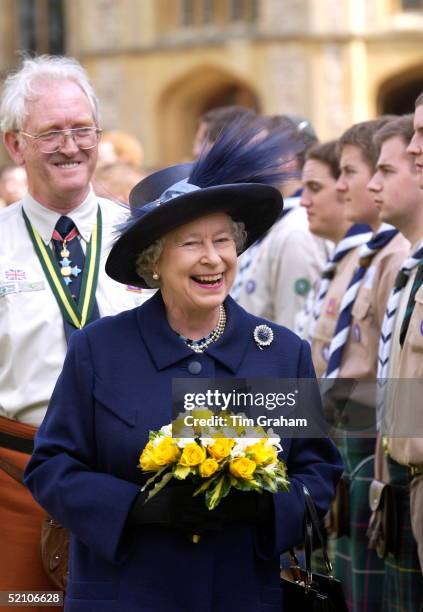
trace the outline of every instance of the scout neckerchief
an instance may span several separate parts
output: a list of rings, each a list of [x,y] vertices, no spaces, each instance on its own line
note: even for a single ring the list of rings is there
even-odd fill
[[[343,352],[347,343],[352,321],[352,310],[364,278],[371,263],[375,255],[388,245],[399,232],[389,224],[383,223],[366,244],[362,245],[359,252],[360,257],[358,266],[355,271],[345,292],[341,302],[334,335],[331,341],[329,352],[328,366],[325,376],[327,378],[334,379],[338,377],[341,365]]]
[[[406,308],[400,331],[400,343],[401,347],[403,346],[408,329],[415,304],[415,300],[416,294],[420,287],[423,283],[423,261],[421,261],[418,268],[412,287],[411,291]]]
[[[309,334],[312,334],[322,311],[323,304],[332,282],[336,274],[337,266],[348,253],[367,242],[372,237],[372,231],[369,225],[365,224],[354,224],[349,228],[344,236],[334,249],[327,261],[323,269],[316,292],[316,296],[312,305],[313,316],[313,320]],[[310,310],[310,304],[306,307]],[[307,312],[305,318],[309,318]],[[311,335],[309,340],[312,341]]]
[[[96,221],[86,250],[84,267],[78,303],[74,300],[61,272],[55,255],[49,247],[45,245],[40,235],[32,225],[23,209],[22,210],[25,223],[36,253],[64,318],[68,322],[77,329],[84,327],[88,322],[94,306],[101,251],[102,227],[102,219],[100,207],[98,206]]]
[[[379,427],[383,417],[386,388],[385,388],[388,381],[389,369],[389,364],[397,312],[403,291],[413,271],[419,264],[423,257],[423,240],[416,247],[409,257],[404,261],[398,273],[393,287],[388,298],[386,309],[381,329],[381,333],[378,350],[378,359],[377,380],[378,384],[377,393],[377,421]]]

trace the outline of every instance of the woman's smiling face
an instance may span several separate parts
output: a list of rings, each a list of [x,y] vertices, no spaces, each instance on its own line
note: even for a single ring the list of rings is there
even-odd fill
[[[166,234],[163,250],[158,262],[152,269],[160,275],[162,296],[168,306],[197,314],[203,311],[207,313],[219,306],[229,293],[236,274],[237,256],[232,220],[226,213],[215,213],[186,224]]]

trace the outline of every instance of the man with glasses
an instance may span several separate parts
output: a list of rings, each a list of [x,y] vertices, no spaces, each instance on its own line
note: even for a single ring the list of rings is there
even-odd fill
[[[28,179],[28,194],[0,213],[0,582],[0,591],[27,590],[44,590],[54,588],[43,572],[40,561],[40,532],[43,515],[19,480],[31,452],[33,437],[45,414],[54,385],[62,367],[69,339],[74,331],[102,316],[115,314],[138,305],[151,293],[122,286],[105,275],[104,264],[115,226],[125,218],[127,210],[113,202],[97,197],[89,184],[96,164],[98,142],[101,132],[98,122],[97,98],[83,68],[74,59],[43,56],[24,59],[20,70],[6,78],[0,110],[0,118],[5,146],[14,163],[25,168]]]

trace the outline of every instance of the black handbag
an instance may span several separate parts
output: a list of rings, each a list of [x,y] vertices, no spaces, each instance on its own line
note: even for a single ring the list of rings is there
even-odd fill
[[[292,580],[282,577],[283,599],[283,611],[288,612],[294,611],[299,612],[349,612],[345,599],[341,582],[332,576],[332,566],[327,553],[326,545],[322,536],[318,515],[312,498],[307,488],[303,485],[305,501],[305,533],[304,538],[305,560],[306,566],[304,570],[299,565],[294,552],[290,551],[293,562],[290,569]],[[326,570],[326,574],[312,573],[311,568],[311,557],[313,546],[313,536],[317,537],[321,546]]]

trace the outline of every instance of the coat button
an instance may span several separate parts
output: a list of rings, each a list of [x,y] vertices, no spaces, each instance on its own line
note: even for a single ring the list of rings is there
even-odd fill
[[[196,361],[193,361],[188,364],[188,369],[189,373],[195,375],[199,374],[202,370],[202,366],[200,362]]]

